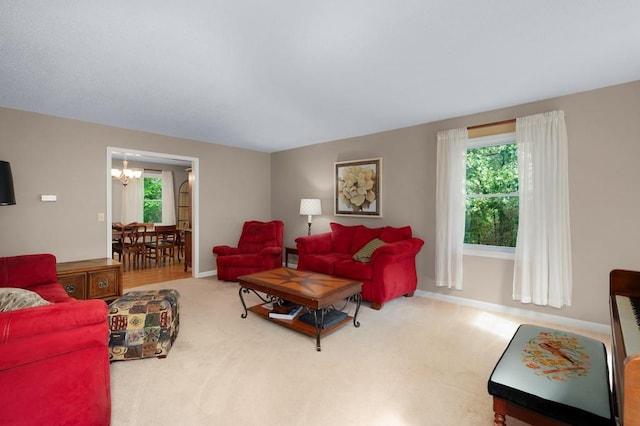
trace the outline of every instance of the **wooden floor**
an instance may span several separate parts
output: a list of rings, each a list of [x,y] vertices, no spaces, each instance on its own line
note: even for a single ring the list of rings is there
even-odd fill
[[[167,281],[192,277],[192,271],[190,267],[186,273],[184,271],[184,263],[175,262],[166,265],[154,266],[149,266],[145,268],[139,268],[124,272],[124,276],[123,289],[125,290],[144,285]]]

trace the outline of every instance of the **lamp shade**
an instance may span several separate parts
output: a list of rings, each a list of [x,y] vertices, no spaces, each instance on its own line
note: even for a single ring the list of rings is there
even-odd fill
[[[11,170],[10,163],[5,161],[0,161],[0,205],[14,205],[16,204],[13,184],[13,180]]]
[[[321,215],[321,199],[301,199],[300,206],[300,215]]]

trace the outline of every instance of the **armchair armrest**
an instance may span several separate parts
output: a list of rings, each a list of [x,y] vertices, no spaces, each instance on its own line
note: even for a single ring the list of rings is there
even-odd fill
[[[227,245],[221,245],[219,246],[214,246],[212,250],[214,254],[218,255],[219,256],[225,256],[239,254],[241,253],[240,249],[236,247],[232,247]]]
[[[295,239],[297,246],[300,255],[318,253],[329,253],[333,250],[331,231],[326,233],[316,234],[315,235],[299,237]]]
[[[259,255],[268,256],[280,256],[282,253],[282,247],[265,247],[258,253]]]
[[[77,300],[72,301],[0,313],[0,345],[13,341],[40,335],[64,331],[107,321],[107,306],[103,301],[95,299],[87,300]]]
[[[0,371],[21,365],[92,347],[107,345],[109,332],[107,320],[107,306],[102,300],[93,300],[73,301],[0,313]]]

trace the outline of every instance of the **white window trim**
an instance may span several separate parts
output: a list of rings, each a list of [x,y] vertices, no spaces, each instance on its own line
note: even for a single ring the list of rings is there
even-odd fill
[[[511,260],[515,260],[515,247],[506,247],[463,243],[463,255],[468,256],[473,256],[493,258]],[[515,132],[511,132],[468,139],[467,149],[477,148],[490,146],[501,145],[512,143],[516,143],[516,136]]]
[[[511,260],[515,260],[515,247],[507,247],[495,246],[483,245],[471,244],[463,243],[463,255],[468,256],[472,256],[494,258]]]

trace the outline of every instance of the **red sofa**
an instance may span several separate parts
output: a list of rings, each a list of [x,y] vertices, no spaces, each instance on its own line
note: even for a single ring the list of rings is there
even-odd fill
[[[354,226],[346,226],[336,223],[331,223],[331,232],[296,238],[298,253],[298,269],[338,276],[363,282],[362,297],[365,301],[369,301],[373,309],[380,309],[385,302],[403,295],[412,296],[417,288],[417,278],[415,258],[425,241],[414,237],[410,226],[396,228],[388,226],[379,228],[369,228],[362,225]],[[374,239],[382,240],[385,244],[373,251],[369,262],[355,261],[352,256]]]
[[[217,273],[218,279],[225,281],[238,281],[239,276],[282,267],[283,237],[284,225],[282,221],[276,220],[268,222],[248,221],[244,223],[241,235],[237,247],[225,245],[213,246],[212,251],[216,257]]]
[[[68,296],[61,284],[57,282],[56,258],[51,253],[0,258],[0,288],[22,288],[36,293],[51,304],[45,306],[29,307],[0,313],[0,424],[5,425],[109,425],[111,416],[110,375],[107,346],[109,331],[107,321],[107,305],[101,300],[77,300]]]

